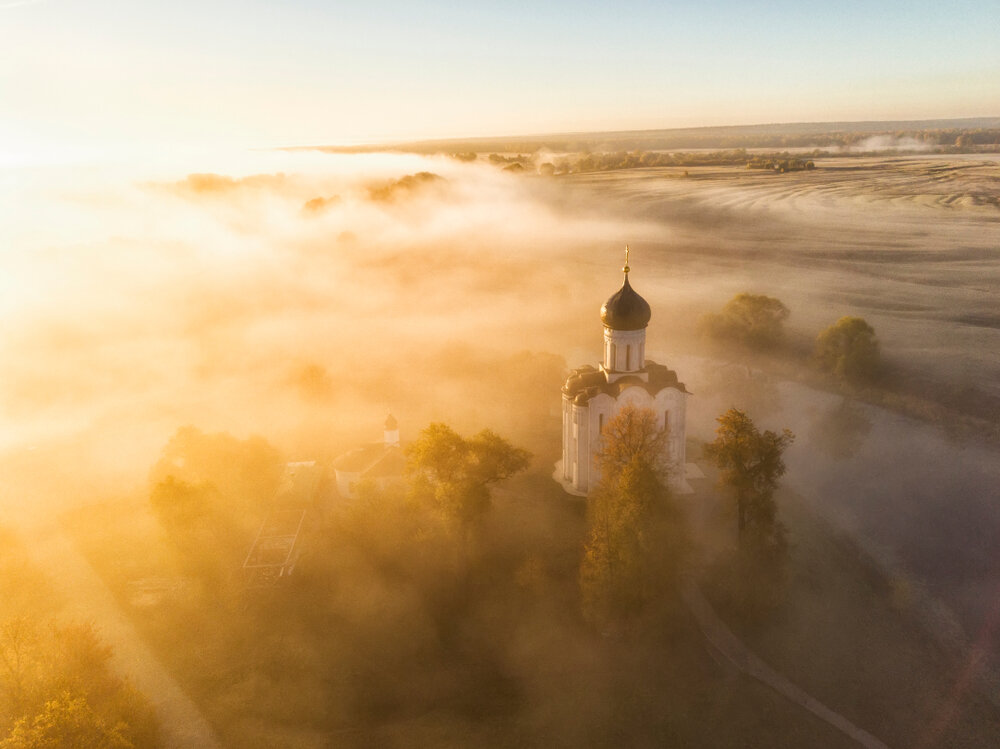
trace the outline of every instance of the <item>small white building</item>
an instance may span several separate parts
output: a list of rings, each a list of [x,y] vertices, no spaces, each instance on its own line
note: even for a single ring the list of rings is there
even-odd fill
[[[405,464],[405,455],[401,444],[397,420],[390,414],[385,421],[383,441],[362,446],[345,453],[334,460],[334,468],[338,492],[344,499],[354,499],[356,486],[361,482],[370,481],[380,488],[384,488],[389,484],[402,480]]]
[[[600,480],[600,469],[597,459],[603,426],[626,405],[653,410],[667,435],[664,459],[670,488],[679,493],[691,492],[685,478],[686,411],[687,390],[674,371],[645,358],[646,328],[651,318],[650,306],[631,286],[629,281],[628,248],[622,287],[602,305],[600,314],[604,329],[604,358],[599,367],[585,366],[572,371],[562,389],[562,458],[555,474],[569,492],[583,495],[595,488]]]

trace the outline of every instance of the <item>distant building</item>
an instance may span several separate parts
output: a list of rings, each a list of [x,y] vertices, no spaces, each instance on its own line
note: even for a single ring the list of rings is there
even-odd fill
[[[628,248],[622,287],[602,305],[600,316],[604,327],[604,359],[597,369],[588,365],[571,372],[562,389],[562,459],[557,467],[556,476],[570,493],[585,494],[597,486],[600,479],[600,469],[597,459],[603,426],[626,405],[653,410],[668,435],[664,455],[670,487],[676,492],[687,493],[691,491],[685,479],[686,411],[687,390],[674,371],[645,358],[646,328],[651,318],[650,306],[631,286],[629,281]]]
[[[388,484],[402,479],[405,462],[405,457],[401,443],[397,419],[391,414],[385,420],[383,441],[369,444],[352,450],[338,457],[333,464],[339,494],[346,499],[354,498],[357,485],[364,481],[370,481],[380,488],[384,488]]]

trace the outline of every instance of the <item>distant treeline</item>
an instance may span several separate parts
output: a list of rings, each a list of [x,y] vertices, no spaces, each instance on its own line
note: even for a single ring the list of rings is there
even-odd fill
[[[793,171],[807,171],[815,168],[815,164],[813,160],[804,160],[796,158],[790,158],[755,156],[747,161],[746,166],[749,169],[770,169],[782,173]]]
[[[889,148],[940,149],[944,152],[1000,150],[1000,118],[968,118],[963,119],[884,122],[849,122],[805,123],[586,133],[579,133],[425,141],[377,146],[340,147],[335,146],[317,147],[321,150],[337,152],[397,151],[427,154],[535,153],[541,151],[551,151],[559,153],[656,151],[682,149],[706,149],[729,150],[743,148],[813,148],[873,151]]]
[[[734,134],[730,135],[636,135],[630,138],[613,139],[593,138],[567,139],[547,139],[537,142],[519,140],[490,142],[478,144],[474,142],[411,144],[396,149],[406,151],[431,154],[452,152],[452,147],[466,153],[489,151],[505,153],[531,153],[541,150],[560,152],[581,151],[653,151],[669,149],[717,149],[722,150],[772,148],[811,148],[874,151],[890,149],[941,149],[945,152],[957,152],[949,149],[978,150],[983,147],[1000,146],[1000,127],[967,129],[957,128],[918,130],[879,130],[851,132]]]
[[[720,151],[698,152],[653,152],[645,151],[573,154],[547,159],[540,155],[503,156],[499,154],[490,154],[486,159],[492,164],[503,168],[507,171],[536,171],[543,176],[640,168],[669,167],[742,166],[750,169],[772,169],[779,172],[810,170],[816,167],[814,161],[794,157],[786,152],[762,155],[751,155],[744,148]],[[469,154],[454,154],[453,158],[469,162]]]

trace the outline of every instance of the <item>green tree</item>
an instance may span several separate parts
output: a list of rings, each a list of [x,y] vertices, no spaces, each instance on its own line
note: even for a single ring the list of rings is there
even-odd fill
[[[714,566],[713,577],[717,578],[724,594],[739,615],[758,621],[778,603],[788,546],[786,528],[778,519],[774,495],[779,479],[786,471],[782,455],[793,439],[792,433],[786,429],[780,434],[770,431],[760,432],[744,412],[734,408],[717,418],[719,424],[715,441],[705,446],[705,453],[720,469],[720,484],[732,491],[735,498],[738,521],[739,545],[734,554],[725,556]]]
[[[780,343],[784,335],[784,322],[790,315],[789,309],[778,299],[763,295],[740,293],[727,302],[720,312],[707,315],[702,319],[702,329],[710,337],[719,340],[736,342],[748,347],[762,349],[772,348]]]
[[[432,423],[422,431],[416,440],[406,448],[407,458],[406,472],[412,495],[439,508],[443,514],[464,529],[472,525],[489,509],[491,502],[490,485],[509,478],[527,468],[531,455],[525,450],[514,446],[490,430],[484,430],[469,439],[463,438],[444,423]]]
[[[863,318],[857,317],[845,316],[819,334],[815,349],[815,358],[821,368],[847,380],[856,382],[871,378],[877,373],[880,363],[880,348],[874,330]]]
[[[737,507],[738,529],[741,544],[765,541],[776,541],[776,508],[773,498],[779,479],[787,471],[782,455],[795,437],[787,428],[780,434],[770,431],[760,432],[747,414],[734,407],[717,418],[716,440],[705,445],[705,454],[720,470],[720,483],[734,492]],[[748,530],[754,534],[754,540],[749,539]]]

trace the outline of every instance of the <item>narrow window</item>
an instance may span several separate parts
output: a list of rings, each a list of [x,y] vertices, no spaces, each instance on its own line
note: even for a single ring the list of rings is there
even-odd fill
[[[612,343],[610,349],[611,353],[609,363],[612,370],[617,369],[617,353],[616,344]]]
[[[631,346],[626,346],[626,364],[625,368],[627,371],[631,370]]]
[[[599,432],[603,433],[603,428],[605,420],[605,415],[600,413],[599,418]]]
[[[668,434],[669,431],[669,412],[665,411],[663,415],[663,431]]]

